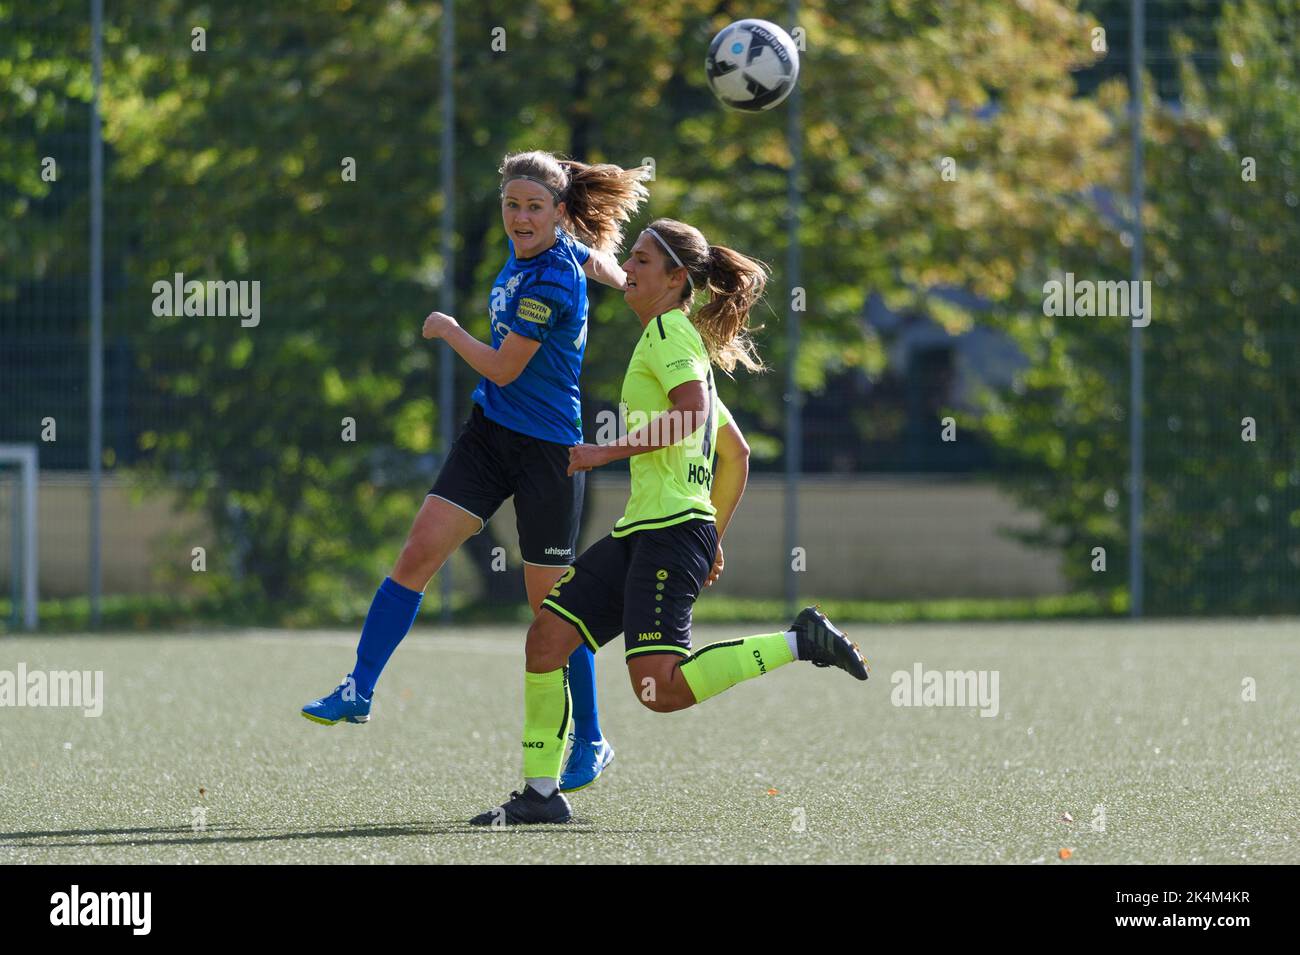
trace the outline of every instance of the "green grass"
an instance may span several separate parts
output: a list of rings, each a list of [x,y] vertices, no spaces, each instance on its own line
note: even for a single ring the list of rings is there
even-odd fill
[[[834,619],[875,624],[1063,619],[1110,616],[1127,613],[1127,594],[1118,592],[1107,596],[1086,593],[1024,598],[978,598],[896,601],[840,600],[832,599],[822,600],[819,605]],[[704,623],[762,622],[788,619],[784,601],[722,597],[710,594],[695,605],[694,619]]]
[[[316,603],[290,609],[246,606],[209,598],[133,595],[107,595],[101,602],[101,631],[192,630],[197,628],[276,624],[296,629],[308,627],[357,626],[363,621],[373,594],[359,594],[335,600],[340,609],[326,610]],[[1120,615],[1127,612],[1127,596],[1122,590],[1106,595],[1085,593],[1039,597],[920,600],[886,602],[861,600],[821,600],[824,610],[838,619],[874,623],[986,621],[1092,618]],[[700,623],[763,622],[786,619],[789,615],[783,601],[709,595],[695,606],[694,617]],[[90,600],[85,597],[47,599],[39,602],[38,613],[42,631],[51,632],[90,628]],[[477,623],[527,623],[530,614],[524,603],[502,605],[471,601],[460,595],[452,597],[458,621]],[[10,629],[14,606],[10,598],[0,598],[0,632]],[[439,610],[436,582],[427,592],[423,616],[436,618]],[[804,595],[807,601],[817,600],[816,595]]]
[[[517,831],[472,831],[462,822],[518,787],[522,660],[519,628],[420,629],[400,648],[380,687],[371,725],[325,728],[301,719],[298,706],[331,688],[351,664],[354,633],[258,631],[179,636],[20,637],[0,639],[0,669],[103,669],[106,705],[99,719],[66,709],[0,708],[0,863],[729,862],[1051,863],[1070,847],[1069,863],[1300,863],[1300,640],[1300,623],[1282,620],[1134,624],[1118,621],[856,627],[874,669],[868,684],[802,664],[793,664],[678,715],[654,715],[636,702],[616,650],[598,656],[604,727],[619,755],[605,778],[573,798],[576,825]],[[998,670],[1001,712],[993,719],[954,709],[892,706],[890,674],[918,662],[929,669]],[[701,626],[700,643],[754,628]],[[206,808],[206,831],[191,831],[193,808]],[[1257,701],[1242,701],[1244,677],[1257,680]],[[1098,805],[1106,811],[1104,833],[1088,826]]]

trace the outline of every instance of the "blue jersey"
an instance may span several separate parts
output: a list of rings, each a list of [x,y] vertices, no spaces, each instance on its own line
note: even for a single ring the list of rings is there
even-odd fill
[[[512,430],[550,442],[572,445],[582,442],[579,381],[587,334],[588,305],[586,277],[582,268],[591,253],[587,246],[558,228],[554,245],[532,258],[519,259],[509,239],[510,257],[496,279],[489,298],[493,348],[498,348],[511,331],[542,343],[516,380],[502,387],[483,377],[472,396],[488,418]]]

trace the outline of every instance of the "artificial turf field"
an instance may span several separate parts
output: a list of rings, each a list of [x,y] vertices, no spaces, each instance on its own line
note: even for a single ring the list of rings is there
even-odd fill
[[[0,638],[0,670],[104,670],[105,706],[99,719],[68,709],[0,708],[0,863],[770,862],[783,863],[1300,863],[1300,621],[845,626],[868,654],[873,678],[863,685],[841,672],[795,663],[680,714],[652,714],[634,698],[619,651],[610,646],[597,656],[603,728],[618,752],[613,766],[592,788],[572,795],[574,824],[517,830],[471,829],[463,821],[519,788],[523,628],[417,629],[398,650],[378,688],[371,724],[322,727],[300,717],[299,706],[331,689],[352,663],[356,633],[261,631],[199,635]],[[926,669],[999,670],[1000,713],[987,719],[969,709],[893,706],[890,675],[920,661]],[[696,644],[759,631],[762,627],[699,627]],[[1255,701],[1241,699],[1246,676],[1256,680]],[[1096,806],[1104,807],[1104,832],[1092,827]],[[207,827],[193,832],[197,806]]]

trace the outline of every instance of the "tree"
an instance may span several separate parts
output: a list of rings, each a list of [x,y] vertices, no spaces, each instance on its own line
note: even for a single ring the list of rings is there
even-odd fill
[[[111,11],[106,38],[106,139],[111,151],[109,256],[120,265],[121,288],[109,304],[109,328],[128,334],[153,400],[135,411],[150,424],[137,438],[155,478],[183,477],[189,506],[202,507],[220,531],[229,576],[213,575],[232,597],[289,605],[369,588],[408,525],[423,476],[412,463],[434,451],[433,349],[418,338],[419,321],[438,297],[437,5],[390,3],[377,7],[311,0],[288,7],[236,0],[211,8],[157,0]],[[1069,0],[1010,5],[997,0],[874,5],[817,0],[805,4],[797,32],[803,43],[805,330],[799,380],[814,391],[837,369],[881,367],[884,354],[859,321],[865,295],[875,289],[895,304],[925,304],[955,328],[973,317],[926,295],[937,284],[964,284],[999,302],[1023,293],[1017,283],[1050,249],[1104,242],[1107,234],[1083,191],[1115,175],[1111,125],[1094,102],[1076,97],[1071,71],[1092,62],[1089,19]],[[787,150],[783,110],[755,115],[724,113],[705,86],[702,55],[713,32],[752,9],[691,0],[648,6],[540,0],[457,6],[457,293],[464,324],[485,335],[487,290],[505,252],[497,225],[497,163],[511,149],[543,147],[628,166],[652,157],[658,169],[647,216],[669,215],[697,224],[711,238],[774,264],[762,349],[774,368],[786,361],[783,325]],[[155,315],[153,285],[180,272],[186,279],[258,281],[262,321],[247,329],[235,318]],[[596,292],[584,387],[589,416],[614,401],[633,337],[630,314],[617,296]],[[780,453],[782,374],[720,384],[762,454]],[[78,29],[80,12],[60,6],[55,15]],[[461,370],[456,391],[463,401],[473,377]],[[345,417],[355,420],[356,442],[342,440]],[[341,175],[345,157],[356,159],[355,182]]]
[[[1149,96],[1146,104],[1147,272],[1153,284],[1153,316],[1145,334],[1145,589],[1150,613],[1248,613],[1294,611],[1300,602],[1294,583],[1300,563],[1300,451],[1296,442],[1300,328],[1295,256],[1300,230],[1300,184],[1295,151],[1300,100],[1292,38],[1297,24],[1295,4],[1250,2],[1226,8],[1215,39],[1224,56],[1206,84],[1194,66],[1194,47],[1186,37],[1173,41],[1180,56],[1181,102],[1166,103]],[[1006,477],[1024,502],[1045,514],[1046,527],[1036,540],[1065,548],[1067,573],[1080,586],[1106,590],[1123,580],[1128,541],[1126,525],[1128,328],[1127,319],[1052,319],[1024,314],[1006,323],[1035,361],[1018,394],[991,397],[987,429],[1022,468]],[[1101,278],[1125,278],[1126,257],[1111,255],[1108,262],[1066,257],[1055,267]],[[1125,138],[1127,97],[1113,84],[1101,92]],[[1108,549],[1108,572],[1092,571],[1091,551],[1099,545]],[[1254,419],[1257,437],[1248,441],[1246,418]]]
[[[0,393],[6,413],[0,417],[0,441],[39,442],[43,418],[56,419],[58,442],[41,445],[41,467],[86,466],[85,393],[78,388],[86,370],[85,354],[68,347],[83,326],[88,284],[87,196],[89,175],[86,152],[91,83],[86,5],[77,4],[78,20],[67,0],[55,0],[39,6],[0,2],[0,212]]]

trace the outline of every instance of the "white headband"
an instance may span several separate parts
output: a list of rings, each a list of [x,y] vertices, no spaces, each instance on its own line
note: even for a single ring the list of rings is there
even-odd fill
[[[657,231],[652,228],[647,227],[644,231],[652,235],[668,253],[677,266],[686,269],[686,279],[689,287],[693,290],[693,283],[691,280],[689,271],[676,253]]]

